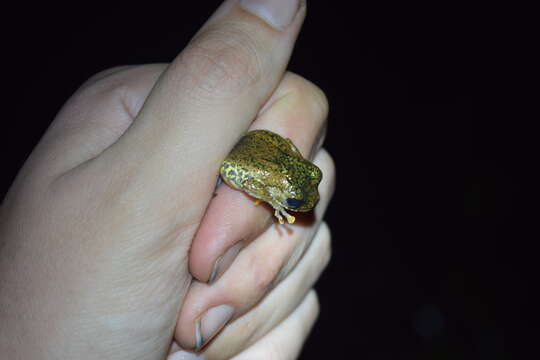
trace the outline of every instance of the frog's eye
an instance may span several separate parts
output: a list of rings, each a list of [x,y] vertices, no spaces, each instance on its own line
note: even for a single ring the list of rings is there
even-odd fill
[[[322,173],[320,169],[318,167],[314,166],[311,172],[311,176],[312,182],[313,184],[318,185],[320,182],[322,178]]]
[[[286,199],[287,205],[291,208],[297,208],[301,206],[304,202],[303,200],[296,199],[292,198],[288,198]]]

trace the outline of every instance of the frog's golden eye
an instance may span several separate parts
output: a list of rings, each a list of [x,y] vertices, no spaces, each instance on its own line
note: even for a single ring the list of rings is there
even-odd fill
[[[288,198],[286,199],[287,205],[291,208],[297,208],[301,206],[304,202],[303,200],[296,199],[292,198]]]

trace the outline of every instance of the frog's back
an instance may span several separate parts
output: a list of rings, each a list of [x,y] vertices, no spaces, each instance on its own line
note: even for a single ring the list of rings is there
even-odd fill
[[[220,173],[224,181],[235,188],[242,189],[242,183],[248,179],[253,177],[258,178],[263,177],[266,173],[274,170],[275,163],[274,159],[278,156],[279,149],[274,145],[274,140],[269,140],[268,135],[263,134],[269,131],[257,130],[248,133],[240,139],[223,162],[221,166]]]
[[[269,156],[271,152],[275,157],[281,155],[281,152],[302,159],[302,157],[299,151],[289,139],[286,139],[277,134],[267,130],[255,130],[248,133],[244,138],[247,144],[253,148],[253,151],[261,150],[263,152],[268,152]]]

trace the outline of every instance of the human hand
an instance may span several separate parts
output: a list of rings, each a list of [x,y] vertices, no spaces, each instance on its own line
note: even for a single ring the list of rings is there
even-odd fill
[[[205,329],[205,314],[209,309],[225,305],[233,310],[232,318],[215,316],[229,324],[204,352],[210,359],[227,359],[249,347],[240,358],[257,358],[254,354],[298,353],[317,314],[316,296],[314,292],[308,293],[330,258],[330,234],[322,218],[332,194],[334,185],[334,172],[332,160],[324,149],[320,149],[324,133],[327,106],[323,93],[312,84],[294,74],[288,72],[249,129],[269,129],[292,139],[304,155],[314,159],[314,163],[320,167],[325,175],[319,187],[321,199],[313,213],[306,216],[297,215],[298,219],[294,226],[269,226],[274,222],[273,212],[267,208],[255,207],[252,198],[227,186],[220,186],[211,202],[192,244],[190,259],[190,270],[197,280],[193,282],[182,307],[177,326],[175,339],[185,348],[190,349],[205,343],[219,329],[222,322],[217,320],[209,321],[215,324],[213,328]],[[301,323],[301,330],[294,333],[289,329],[295,325],[279,325],[285,323]],[[198,340],[196,322],[201,319],[201,335]],[[255,341],[271,331],[266,340]],[[208,281],[217,272],[216,279]]]
[[[1,214],[2,251],[0,265],[1,283],[2,353],[25,358],[162,358],[168,349],[179,308],[188,291],[191,279],[187,270],[187,252],[210,200],[219,163],[246,129],[279,83],[303,16],[303,8],[284,31],[269,28],[258,19],[238,9],[235,1],[229,1],[221,7],[190,44],[162,75],[160,65],[118,69],[90,80],[70,99],[25,165],[2,205]],[[212,254],[204,260],[202,249],[198,260],[190,260],[193,272],[201,262],[212,263]],[[176,334],[182,344],[182,330],[179,325]],[[233,276],[227,272],[219,281]],[[198,254],[194,247],[192,259]]]

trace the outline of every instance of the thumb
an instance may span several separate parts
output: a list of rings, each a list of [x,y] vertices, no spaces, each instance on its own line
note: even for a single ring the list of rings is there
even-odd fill
[[[200,221],[212,192],[220,162],[248,127],[262,105],[276,87],[284,72],[305,13],[305,5],[299,0],[230,0],[225,2],[207,22],[161,76],[135,120],[119,140],[100,155],[77,170],[97,174],[107,173],[107,184],[120,189],[123,197],[144,205],[144,209],[138,206],[139,215],[146,219],[153,214],[163,214],[165,206],[169,213],[181,213],[184,221],[194,224]],[[171,195],[179,197],[179,201],[171,201]]]

